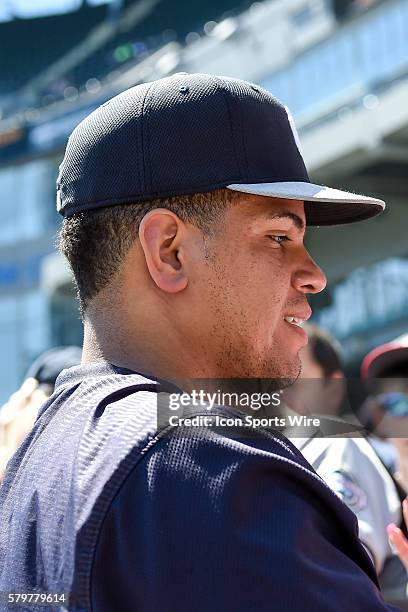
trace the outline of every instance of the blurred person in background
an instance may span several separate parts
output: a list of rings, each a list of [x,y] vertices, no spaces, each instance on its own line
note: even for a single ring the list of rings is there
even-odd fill
[[[341,348],[337,340],[318,327],[309,323],[302,326],[308,332],[309,342],[301,351],[302,370],[298,379],[293,386],[285,391],[285,399],[290,399],[290,406],[296,413],[305,415],[320,414],[336,417],[342,414],[346,395],[346,384],[341,355]]]
[[[393,522],[388,527],[388,534],[391,542],[408,572],[408,503],[406,496],[408,489],[408,334],[404,334],[392,341],[378,346],[367,354],[362,363],[361,370],[362,377],[366,380],[370,391],[370,395],[361,407],[360,418],[366,425],[370,432],[369,440],[379,454],[390,473],[398,490],[402,504],[405,521],[403,525]]]
[[[354,431],[339,437],[323,437],[319,434],[304,438],[292,437],[289,432],[285,432],[327,484],[358,517],[359,536],[369,553],[376,567],[384,597],[389,602],[408,610],[407,589],[407,575],[403,565],[390,546],[387,530],[389,523],[397,524],[406,529],[402,520],[402,500],[392,478],[365,437]],[[346,384],[339,343],[325,331],[311,324],[304,324],[310,341],[300,352],[302,367],[301,377],[291,388],[289,394],[285,393],[285,398],[291,401],[290,408],[302,414],[340,415],[345,402]],[[303,402],[307,406],[302,410]]]
[[[82,351],[79,347],[73,346],[52,348],[39,356],[32,364],[26,374],[21,386],[0,409],[0,482],[3,477],[8,462],[34,424],[39,410],[43,404],[53,393],[56,379],[61,371],[80,363]]]
[[[361,370],[362,378],[366,380],[370,394],[360,409],[359,416],[361,420],[370,432],[370,442],[404,492],[408,492],[408,333],[390,342],[380,345],[368,353],[362,363]]]

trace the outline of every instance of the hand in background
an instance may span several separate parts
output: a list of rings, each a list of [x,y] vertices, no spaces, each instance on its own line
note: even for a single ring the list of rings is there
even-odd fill
[[[387,532],[391,543],[394,547],[397,553],[407,572],[408,572],[408,540],[404,535],[401,529],[396,526],[396,525],[392,523],[387,526]],[[408,528],[408,497],[403,502],[403,514],[405,523]]]

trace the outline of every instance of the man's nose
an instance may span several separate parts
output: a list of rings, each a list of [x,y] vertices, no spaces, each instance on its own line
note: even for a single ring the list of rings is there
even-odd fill
[[[324,290],[327,283],[327,279],[324,273],[318,265],[314,261],[308,252],[304,249],[303,256],[299,265],[295,271],[293,277],[293,286],[299,291],[303,293],[318,293]]]

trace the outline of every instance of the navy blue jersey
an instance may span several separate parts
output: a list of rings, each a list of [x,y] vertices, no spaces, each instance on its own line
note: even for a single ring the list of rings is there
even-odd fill
[[[104,612],[206,612],[291,611],[378,612],[392,609],[384,604],[379,590],[375,570],[357,536],[356,517],[325,484],[299,452],[283,435],[272,430],[255,429],[250,438],[244,428],[195,427],[193,436],[182,427],[157,430],[157,392],[168,391],[165,384],[108,364],[94,364],[65,370],[58,378],[55,393],[41,409],[35,425],[9,463],[0,492],[0,591],[18,593],[65,593],[68,600],[52,604],[51,609]],[[220,408],[220,413],[231,414],[231,410]],[[51,610],[37,605],[34,610]]]

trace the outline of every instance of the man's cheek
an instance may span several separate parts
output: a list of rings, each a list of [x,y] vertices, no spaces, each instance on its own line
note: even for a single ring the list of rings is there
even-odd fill
[[[264,306],[263,312],[259,313],[258,318],[256,323],[257,327],[257,336],[259,340],[259,344],[267,350],[276,345],[277,340],[278,340],[284,336],[281,323],[281,319],[277,312],[274,312],[270,309],[266,310]]]

